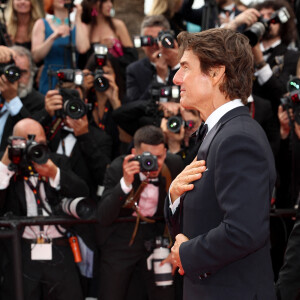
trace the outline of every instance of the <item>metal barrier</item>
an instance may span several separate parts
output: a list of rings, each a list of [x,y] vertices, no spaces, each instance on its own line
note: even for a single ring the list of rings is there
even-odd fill
[[[45,217],[41,216],[33,217],[19,217],[13,216],[9,217],[0,217],[0,239],[5,238],[12,238],[13,258],[13,264],[15,287],[15,300],[23,300],[23,290],[22,267],[22,263],[21,244],[19,232],[24,226],[43,225],[71,225],[78,224],[95,223],[99,222],[95,219],[82,220],[67,216],[53,216]],[[296,209],[272,209],[270,212],[270,217],[296,217]],[[131,221],[132,217],[128,217],[117,221]]]
[[[44,217],[40,216],[36,217],[17,217],[15,216],[11,217],[4,217],[0,218],[0,239],[5,238],[12,238],[13,258],[14,284],[15,284],[15,300],[24,300],[23,293],[22,264],[21,242],[19,232],[24,226],[43,225],[67,225],[92,223],[96,223],[98,221],[96,219],[82,220],[66,216],[58,216]]]

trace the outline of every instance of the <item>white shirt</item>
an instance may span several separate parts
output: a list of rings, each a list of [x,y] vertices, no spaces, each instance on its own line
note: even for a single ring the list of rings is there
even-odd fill
[[[208,129],[207,133],[211,130],[222,117],[228,112],[232,110],[237,107],[244,106],[240,99],[236,99],[231,101],[227,102],[216,109],[207,119],[205,123],[208,127]],[[170,205],[169,206],[173,214],[180,203],[180,197],[178,198],[172,203],[171,198],[169,192],[169,201]]]
[[[265,66],[255,72],[254,74],[257,78],[259,85],[263,85],[265,83],[270,79],[273,74],[272,70],[269,64],[266,64]],[[262,52],[268,50],[268,49],[277,47],[280,43],[281,45],[281,39],[272,44],[269,48],[265,49],[262,43],[260,43],[260,48]],[[263,57],[265,61],[269,58],[271,54],[269,53],[263,56]]]

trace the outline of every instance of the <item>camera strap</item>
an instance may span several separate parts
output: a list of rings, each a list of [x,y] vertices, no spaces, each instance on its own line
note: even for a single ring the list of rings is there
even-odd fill
[[[36,202],[37,206],[37,210],[38,216],[43,216],[43,209],[44,209],[49,213],[42,201],[40,194],[40,189],[41,179],[39,176],[38,179],[36,186],[35,187],[31,181],[30,181],[28,177],[24,177],[24,179],[26,183],[32,191],[34,195]],[[42,232],[44,231],[43,226],[44,225],[40,225],[40,231]]]
[[[141,194],[144,189],[148,184],[149,183],[148,178],[145,180],[143,180],[136,191],[132,190],[126,200],[123,206],[125,208],[129,208],[133,209],[136,213],[137,214],[135,226],[129,244],[130,247],[133,244],[138,228],[140,220],[142,220],[148,223],[153,223],[156,221],[154,220],[146,217],[142,215],[139,211],[138,202]]]

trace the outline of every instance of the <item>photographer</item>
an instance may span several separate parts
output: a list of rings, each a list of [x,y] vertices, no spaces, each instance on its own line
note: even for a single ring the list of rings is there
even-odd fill
[[[29,148],[33,141],[28,139],[28,135],[34,135],[35,140],[40,146],[46,144],[46,138],[43,128],[38,122],[27,118],[18,122],[15,126],[13,132],[14,138],[7,149],[0,163],[0,201],[1,215],[11,213],[16,216],[48,216],[60,202],[63,197],[86,197],[88,193],[88,187],[82,180],[71,171],[68,162],[64,157],[51,153],[48,158],[45,153],[41,157],[35,156],[35,152],[29,156]],[[65,230],[61,226],[47,225],[43,226],[26,226],[22,234],[21,244],[22,248],[22,256],[24,299],[37,300],[50,297],[54,299],[83,299],[77,271],[75,266],[74,259],[68,240],[64,235]],[[12,261],[11,257],[6,266],[4,280],[1,292],[4,299],[13,299],[13,286]],[[27,139],[26,147],[21,154],[20,165],[13,165],[15,172],[10,168],[11,161],[17,162],[20,151],[19,143],[14,147],[15,141],[21,138]],[[8,257],[13,252],[8,249]],[[38,159],[44,157],[43,161]]]
[[[172,85],[173,76],[179,68],[178,53],[178,46],[174,36],[173,39],[173,48],[167,48],[163,46],[161,41],[151,43],[142,47],[146,55],[146,57],[135,62],[129,65],[126,70],[127,101],[130,102],[138,100],[147,100],[151,98],[150,90],[153,84],[158,83],[162,85]],[[143,37],[148,36],[155,40],[159,35],[160,32],[170,30],[170,25],[167,19],[161,15],[156,16],[149,16],[145,17],[141,25],[141,36]]]
[[[96,53],[98,51],[95,47],[95,53],[91,55],[87,63],[86,68],[89,72],[89,75],[85,76],[86,80],[85,89],[87,92],[87,96],[88,102],[92,104],[93,106],[91,113],[91,118],[93,123],[112,138],[113,144],[111,157],[114,158],[127,151],[127,142],[131,142],[131,138],[123,130],[119,128],[114,120],[113,121],[112,115],[115,110],[122,106],[125,98],[125,82],[120,70],[120,64],[118,60],[109,53],[106,52],[107,48],[100,44],[99,45],[100,52],[105,51],[101,55]]]
[[[164,133],[165,134],[166,144],[169,152],[179,155],[183,160],[186,165],[190,163],[196,157],[198,150],[199,146],[195,142],[195,138],[193,134],[201,124],[201,119],[198,111],[185,109],[182,106],[176,115],[172,115],[167,118],[163,117],[160,126]]]
[[[147,270],[146,259],[151,253],[152,249],[146,249],[145,245],[154,242],[155,237],[163,235],[165,227],[163,212],[164,197],[166,196],[171,178],[174,178],[183,167],[183,163],[178,156],[167,153],[164,143],[164,137],[161,129],[154,126],[146,126],[139,129],[134,136],[134,147],[129,155],[116,158],[106,172],[104,183],[105,189],[101,200],[98,205],[97,216],[101,226],[97,234],[97,239],[101,253],[99,271],[100,277],[98,298],[104,300],[108,299],[113,300],[125,299],[130,285],[133,274],[138,266],[141,274],[133,292],[137,293],[140,288],[145,286],[145,291],[150,299],[174,299],[174,291],[172,286],[160,287],[155,285],[153,272]],[[137,204],[132,203],[129,198],[133,196]],[[152,154],[145,157],[144,152],[149,152]],[[138,299],[135,293],[131,299]],[[136,191],[143,185],[143,190]],[[118,282],[118,286],[116,289],[116,277]],[[153,156],[157,157],[157,164]]]
[[[255,18],[255,16],[251,15],[252,26],[246,30],[253,32],[253,24],[258,21],[262,25],[264,21],[268,24],[262,37],[259,40],[259,31],[256,31],[259,42],[253,46],[252,51],[253,51],[255,67],[255,80],[253,86],[253,94],[268,100],[271,102],[274,114],[277,114],[277,110],[280,103],[280,98],[287,92],[286,83],[289,79],[290,75],[296,75],[296,68],[299,56],[299,51],[290,49],[289,45],[296,41],[296,32],[295,17],[292,9],[289,3],[284,0],[278,0],[276,1],[268,0],[258,4],[254,8],[259,12],[262,19]],[[289,16],[285,15],[285,20],[278,20],[278,15],[279,9],[282,14],[282,8],[286,9]],[[245,20],[249,21],[247,14],[247,10],[237,17],[240,21]],[[239,22],[236,24],[234,20],[227,27],[235,30]],[[273,17],[274,21],[267,23]],[[244,33],[248,36],[245,30]],[[277,17],[273,15],[276,13]]]
[[[35,67],[30,52],[25,48],[18,46],[14,46],[11,48],[7,48],[2,45],[0,52],[0,57],[1,69],[9,65],[18,67],[21,70],[14,69],[13,76],[9,80],[3,73],[0,78],[0,97],[1,101],[0,106],[0,152],[5,150],[7,143],[7,138],[11,133],[14,125],[20,120],[27,117],[31,117],[39,121],[41,111],[44,106],[44,96],[38,92],[33,87],[33,80],[35,72]]]

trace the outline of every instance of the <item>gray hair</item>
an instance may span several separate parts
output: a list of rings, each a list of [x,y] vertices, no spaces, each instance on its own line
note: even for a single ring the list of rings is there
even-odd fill
[[[143,30],[148,27],[162,27],[164,31],[165,30],[170,30],[170,24],[168,20],[162,15],[152,15],[150,16],[146,16],[143,20],[141,26],[141,35],[143,31]]]

